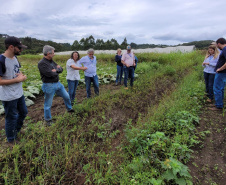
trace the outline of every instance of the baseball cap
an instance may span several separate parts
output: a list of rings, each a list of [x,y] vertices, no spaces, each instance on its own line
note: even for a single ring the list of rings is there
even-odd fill
[[[8,37],[5,39],[5,45],[10,45],[17,46],[21,48],[27,48],[27,46],[23,45],[22,44],[20,40],[16,37],[12,36]]]
[[[131,50],[131,46],[129,44],[126,49],[129,50]]]

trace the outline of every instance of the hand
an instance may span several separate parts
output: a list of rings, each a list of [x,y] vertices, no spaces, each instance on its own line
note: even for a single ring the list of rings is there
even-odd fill
[[[61,68],[61,66],[59,65],[57,65],[57,68]]]
[[[50,71],[55,72],[56,72],[56,69],[53,69]]]
[[[84,71],[89,68],[85,67],[82,67],[82,70]]]
[[[219,67],[216,71],[218,73],[220,71],[221,71]]]
[[[207,62],[203,62],[203,65],[209,65],[209,63]]]
[[[17,73],[16,76],[17,74],[16,80],[18,83],[21,82],[25,81],[27,78],[27,76],[22,74],[23,73]]]

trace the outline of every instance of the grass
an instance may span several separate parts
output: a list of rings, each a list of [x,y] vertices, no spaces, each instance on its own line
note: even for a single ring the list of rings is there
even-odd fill
[[[7,150],[1,157],[0,173],[1,183],[10,184],[16,183],[25,184],[33,183],[38,184],[72,184],[78,182],[81,176],[86,176],[86,183],[95,184],[149,184],[180,183],[192,183],[186,163],[189,159],[191,151],[189,148],[198,142],[196,137],[195,126],[198,122],[198,114],[203,102],[204,88],[201,78],[201,64],[203,56],[196,52],[184,54],[180,53],[160,54],[145,54],[138,56],[139,60],[137,71],[139,76],[134,85],[134,89],[125,90],[120,89],[114,93],[107,92],[98,97],[84,101],[80,104],[74,107],[76,112],[74,116],[66,113],[63,117],[58,117],[57,122],[54,126],[46,128],[40,122],[27,125],[26,135],[22,139],[20,145],[16,145],[12,150]],[[112,61],[113,55],[101,55],[99,64],[104,69],[115,70],[115,65]],[[68,58],[59,56],[59,60]]]

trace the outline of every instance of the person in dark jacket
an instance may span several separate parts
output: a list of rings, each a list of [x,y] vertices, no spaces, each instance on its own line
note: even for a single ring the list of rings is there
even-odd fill
[[[63,69],[62,67],[58,65],[52,60],[54,56],[54,52],[55,48],[51,46],[47,45],[46,44],[43,48],[43,52],[44,56],[42,60],[38,62],[38,66],[43,84],[42,89],[44,93],[44,100],[45,98],[44,105],[44,117],[46,125],[49,126],[52,124],[51,109],[53,98],[56,92],[57,96],[61,96],[64,100],[65,105],[68,112],[74,112],[73,108],[72,107],[69,95],[62,84],[59,81],[59,73],[62,73]]]
[[[215,106],[215,107],[209,109],[214,110],[222,110],[224,106],[224,89],[226,82],[226,42],[225,38],[219,38],[216,42],[217,46],[221,51],[218,61],[215,67],[216,75],[215,73],[214,86]]]
[[[117,51],[117,55],[115,57],[115,62],[117,62],[117,69],[116,84],[115,85],[121,84],[123,72],[123,64],[121,63],[121,59],[122,55],[121,54],[122,52],[120,48],[118,48]]]

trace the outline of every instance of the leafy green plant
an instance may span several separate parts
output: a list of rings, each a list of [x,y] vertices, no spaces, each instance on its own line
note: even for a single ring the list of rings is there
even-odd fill
[[[163,162],[161,163],[163,168],[164,169],[166,170],[163,174],[164,181],[165,179],[167,183],[175,183],[181,185],[188,185],[188,184],[192,185],[191,176],[188,171],[188,167],[183,164],[177,160],[173,158],[168,158],[170,159],[167,159]]]

